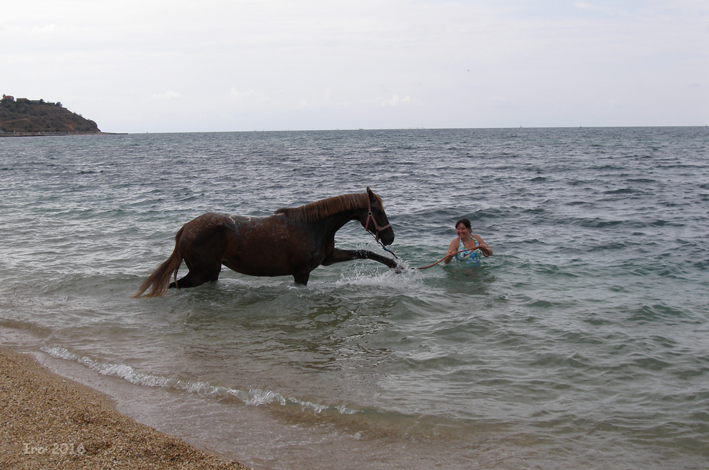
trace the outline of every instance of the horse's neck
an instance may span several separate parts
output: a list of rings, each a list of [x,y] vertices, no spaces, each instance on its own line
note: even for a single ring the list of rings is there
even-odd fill
[[[359,208],[345,211],[331,215],[314,223],[324,228],[327,233],[333,235],[347,223],[354,220],[361,220],[363,211],[366,212],[366,208]]]

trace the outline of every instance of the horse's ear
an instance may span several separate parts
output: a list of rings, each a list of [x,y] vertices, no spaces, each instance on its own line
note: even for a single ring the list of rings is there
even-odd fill
[[[371,187],[367,187],[366,190],[367,192],[369,197],[372,198],[374,197],[374,194],[370,188]]]

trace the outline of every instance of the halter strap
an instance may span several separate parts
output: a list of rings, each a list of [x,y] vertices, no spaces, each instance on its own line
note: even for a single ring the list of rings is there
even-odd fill
[[[376,237],[375,237],[378,242],[379,238],[379,232],[386,229],[391,227],[391,223],[386,225],[387,226],[379,227],[373,215],[371,208],[371,201],[368,193],[367,197],[368,205],[368,213],[366,221],[364,226],[365,230],[369,231],[369,225],[370,219],[373,223],[376,233]]]
[[[364,225],[365,230],[369,233],[374,237],[376,242],[381,246],[383,250],[393,255],[397,259],[399,258],[394,252],[389,249],[380,241],[379,236],[379,232],[386,229],[391,227],[391,223],[386,225],[387,226],[379,227],[373,215],[371,208],[371,201],[367,193],[368,207],[368,213],[366,221]],[[373,223],[376,233],[376,235],[370,232],[368,227],[369,227],[370,218]]]

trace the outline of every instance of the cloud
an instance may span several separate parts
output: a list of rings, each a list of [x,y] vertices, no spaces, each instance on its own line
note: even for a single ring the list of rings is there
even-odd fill
[[[393,107],[398,106],[402,104],[411,102],[411,98],[407,95],[402,98],[398,95],[393,95],[390,99],[386,99],[381,102],[381,106],[386,107]]]
[[[164,100],[176,100],[181,98],[181,94],[173,91],[165,91],[167,92],[157,94],[153,94],[152,97],[153,99]]]
[[[239,101],[248,99],[254,97],[255,93],[252,89],[244,92],[238,91],[236,88],[232,87],[228,93],[227,98],[231,100],[235,100]]]
[[[37,35],[51,34],[54,33],[58,30],[58,26],[52,22],[51,24],[47,24],[39,26],[35,24],[31,29],[31,33]]]
[[[621,2],[614,0],[573,0],[569,2],[508,0],[500,2],[473,0],[362,0],[355,2],[260,0],[190,2],[159,0],[65,0],[25,0],[6,4],[0,22],[0,61],[3,65],[2,84],[6,93],[57,101],[94,119],[110,131],[174,131],[307,128],[492,127],[523,124],[540,126],[591,125],[704,125],[709,115],[709,60],[706,0],[656,0]],[[608,114],[606,104],[613,97],[623,97],[623,114]],[[164,112],[164,106],[176,105],[182,114]]]
[[[226,95],[226,101],[230,104],[225,104],[225,108],[232,112],[237,109],[240,113],[249,112],[263,112],[268,109],[272,109],[279,106],[278,101],[273,98],[270,94],[252,89],[244,91],[240,91],[236,87],[232,87]]]
[[[583,2],[575,2],[574,5],[577,9],[585,11],[591,13],[606,15],[612,17],[618,17],[628,15],[631,13],[623,7],[625,6],[599,4]]]

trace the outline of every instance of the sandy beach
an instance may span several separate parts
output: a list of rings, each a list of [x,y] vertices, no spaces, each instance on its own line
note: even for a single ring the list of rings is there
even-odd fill
[[[29,356],[0,348],[0,468],[27,469],[229,469],[249,470],[235,461],[226,461],[195,448],[177,438],[161,433],[116,412],[113,401],[108,397],[90,388],[56,375],[42,367]]]

